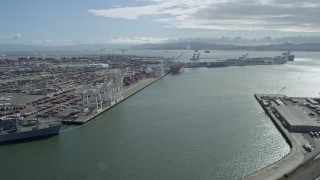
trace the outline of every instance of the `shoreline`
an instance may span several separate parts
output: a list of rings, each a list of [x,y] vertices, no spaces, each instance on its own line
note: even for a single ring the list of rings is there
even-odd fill
[[[286,141],[290,148],[290,152],[281,159],[269,165],[254,172],[243,177],[242,179],[248,180],[259,179],[279,179],[283,177],[283,176],[292,172],[297,168],[303,163],[304,156],[300,149],[299,145],[298,144],[295,139],[291,136],[290,132],[285,129],[280,122],[276,120],[276,119],[268,109],[264,106],[263,105],[259,98],[264,94],[254,94],[254,96],[264,110],[272,121],[273,123]]]

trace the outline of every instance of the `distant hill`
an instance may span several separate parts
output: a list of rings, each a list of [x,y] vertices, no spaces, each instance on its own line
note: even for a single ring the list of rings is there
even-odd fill
[[[66,51],[85,50],[93,50],[108,49],[127,48],[130,46],[128,45],[123,45],[105,44],[82,44],[74,45],[54,46],[43,46],[35,45],[21,44],[17,44],[11,45],[13,44],[8,45],[4,44],[0,44],[0,54],[1,52],[10,51]]]
[[[133,50],[143,50],[147,49],[152,50],[188,50],[186,49],[194,50],[198,49],[199,50],[236,50],[269,51],[285,51],[289,50],[294,51],[320,51],[320,43],[304,43],[298,44],[286,43],[282,44],[260,45],[254,45],[248,46],[228,44],[221,44],[198,42],[178,42],[176,43],[150,44],[135,45],[115,44],[80,44],[76,45],[54,46],[48,46],[26,45],[22,44],[8,45],[4,45],[0,44],[0,53],[12,52],[19,51],[28,51],[32,52],[49,51],[81,51],[85,50],[90,51],[108,50],[122,49],[120,48],[128,49],[129,47]]]
[[[289,43],[279,44],[264,45],[248,46],[233,45],[231,44],[227,45],[215,44],[196,42],[191,42],[189,43],[176,43],[154,44],[147,44],[137,45],[130,48],[135,49],[140,49],[161,50],[184,50],[188,49],[193,50],[199,49],[197,50],[206,50],[204,49],[213,50],[242,50],[263,51],[289,51],[287,50],[294,51],[320,51],[320,43],[311,43],[293,44]]]

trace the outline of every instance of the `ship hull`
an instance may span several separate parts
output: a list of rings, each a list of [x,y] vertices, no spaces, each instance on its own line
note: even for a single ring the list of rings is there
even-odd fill
[[[184,68],[183,65],[173,65],[175,66],[171,66],[170,70],[172,74],[178,74],[182,72],[183,72]]]
[[[215,68],[228,67],[228,64],[227,64],[223,62],[213,62],[209,63],[206,67],[211,68]]]
[[[178,74],[183,72],[184,68],[180,68],[180,69],[172,71],[172,74]]]
[[[10,142],[26,140],[31,139],[39,139],[44,137],[48,137],[56,135],[58,135],[61,127],[61,125],[54,125],[56,126],[51,126],[44,128],[37,129],[25,131],[20,131],[11,133],[3,134],[0,135],[0,143],[6,143]]]
[[[289,55],[288,57],[288,61],[294,61],[295,55]]]

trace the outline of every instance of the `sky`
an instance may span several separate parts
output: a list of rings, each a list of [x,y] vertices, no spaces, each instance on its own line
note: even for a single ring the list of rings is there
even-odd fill
[[[99,43],[114,44],[127,44],[160,43],[183,38],[202,38],[229,37],[260,38],[268,36],[275,38],[289,36],[320,36],[320,0],[314,0],[191,0],[24,0],[2,0],[0,8],[0,44],[19,44],[52,45],[93,44]]]

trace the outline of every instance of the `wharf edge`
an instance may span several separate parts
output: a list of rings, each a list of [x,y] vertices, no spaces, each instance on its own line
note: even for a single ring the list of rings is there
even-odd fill
[[[130,97],[147,87],[169,74],[165,74],[165,75],[158,78],[155,78],[150,81],[152,82],[148,82],[144,85],[140,87],[136,90],[123,97],[122,99],[118,101],[114,104],[110,106],[108,106],[102,109],[102,111],[93,115],[91,115],[87,118],[83,120],[66,120],[62,121],[63,124],[72,125],[83,125],[91,121],[95,118],[97,117],[106,111],[112,108],[120,103]],[[135,85],[139,85],[139,83],[144,83],[142,81]],[[124,92],[123,90],[122,94]],[[149,78],[148,80],[150,80]]]
[[[277,128],[288,144],[290,148],[290,152],[285,156],[281,159],[271,164],[252,173],[242,178],[243,179],[247,180],[264,179],[278,179],[282,178],[285,174],[288,174],[292,172],[302,164],[303,156],[301,157],[299,146],[297,143],[289,133],[289,132],[284,129],[280,122],[276,121],[275,117],[264,107],[262,103],[258,98],[264,94],[254,94],[254,96],[264,110]]]
[[[282,125],[278,124],[278,122],[273,117],[270,113],[270,111],[269,111],[264,107],[262,103],[259,99],[258,95],[256,94],[254,94],[254,96],[261,106],[266,113],[272,121],[278,130],[286,141],[287,143],[290,147],[291,150],[293,146],[292,143],[292,139],[288,137],[291,135],[286,134],[284,130],[283,128],[282,130]]]

